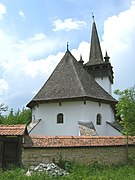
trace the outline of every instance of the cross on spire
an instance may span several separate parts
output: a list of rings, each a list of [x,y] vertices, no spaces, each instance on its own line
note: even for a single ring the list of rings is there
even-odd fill
[[[67,51],[69,51],[69,47],[68,49],[69,46],[67,41]]]
[[[93,23],[95,21],[94,17],[94,13],[92,11],[92,15]]]

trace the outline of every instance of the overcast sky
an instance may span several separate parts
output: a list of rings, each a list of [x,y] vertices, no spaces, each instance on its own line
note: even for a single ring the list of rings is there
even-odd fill
[[[11,108],[20,109],[27,104],[41,87],[50,75],[57,64],[59,62],[66,51],[66,43],[69,42],[69,49],[78,61],[81,53],[84,61],[87,62],[88,60],[90,45],[90,41],[92,21],[92,11],[94,14],[96,23],[101,43],[103,55],[107,49],[110,60],[114,70],[114,81],[113,90],[118,89],[123,90],[132,87],[135,83],[135,0],[101,0],[97,1],[91,0],[0,0],[0,103],[3,103]]]

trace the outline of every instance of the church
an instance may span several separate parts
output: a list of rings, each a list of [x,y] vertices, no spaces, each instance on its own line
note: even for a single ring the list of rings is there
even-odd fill
[[[27,105],[32,111],[32,119],[31,123],[27,127],[30,134],[33,135],[58,136],[117,136],[121,135],[119,125],[115,121],[115,107],[117,100],[112,97],[111,86],[113,83],[113,69],[109,60],[110,58],[106,52],[104,59],[103,57],[95,21],[93,19],[91,38],[89,60],[85,65],[82,56],[80,56],[80,60],[78,62],[69,50],[68,45],[65,54],[56,67],[48,79],[39,91],[31,101]]]

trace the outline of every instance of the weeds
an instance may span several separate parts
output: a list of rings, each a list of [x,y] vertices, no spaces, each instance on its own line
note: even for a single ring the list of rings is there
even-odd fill
[[[66,162],[64,163],[66,164],[62,163],[67,171],[69,172],[69,175],[68,176],[54,177],[50,177],[48,176],[44,173],[37,173],[29,177],[28,178],[25,174],[26,171],[23,169],[15,169],[4,171],[0,171],[0,180],[38,180],[36,179],[45,180],[92,180],[116,180],[131,180],[135,179],[135,165],[124,165],[102,166],[96,162],[92,165],[82,165],[76,164],[73,162]]]

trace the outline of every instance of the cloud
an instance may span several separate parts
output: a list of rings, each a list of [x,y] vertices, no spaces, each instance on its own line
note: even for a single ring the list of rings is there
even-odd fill
[[[29,76],[33,78],[33,80],[36,76],[40,75],[44,75],[45,77],[49,77],[48,76],[53,70],[63,56],[65,54],[61,52],[60,52],[55,55],[51,55],[44,59],[40,59],[35,61],[31,60],[30,61],[27,57],[23,57],[22,59],[23,65],[23,67],[21,68],[24,73]]]
[[[50,53],[56,49],[59,48],[63,47],[65,44],[65,42],[60,40],[62,39],[56,37],[54,38],[47,37],[44,33],[37,33],[33,35],[34,36],[23,40],[14,41],[14,43],[12,43],[12,49],[13,47],[14,51],[19,52],[24,55],[25,54],[30,59],[38,59],[40,56],[40,58]],[[62,42],[60,43],[59,43],[60,41]]]
[[[41,87],[48,77],[52,72],[62,57],[63,57],[64,53],[60,52],[59,53],[55,55],[51,55],[46,58],[42,59],[39,59],[35,61],[30,59],[26,56],[25,55],[21,57],[16,62],[12,63],[12,66],[9,62],[10,69],[9,67],[4,73],[4,79],[1,80],[2,82],[7,81],[8,86],[3,86],[7,84],[1,84],[3,85],[0,92],[0,96],[1,102],[5,103],[4,104],[9,106],[9,110],[11,106],[12,107],[16,110],[19,108],[21,108],[27,104],[33,97],[33,92],[38,92]],[[5,94],[6,91],[6,96]]]
[[[90,47],[90,43],[83,41],[81,42],[80,43],[78,49],[72,49],[71,52],[78,61],[80,60],[80,55],[82,55],[82,60],[83,58],[84,63],[88,62],[89,58]]]
[[[23,11],[21,10],[20,9],[18,13],[19,15],[19,16],[23,18],[24,19],[25,19],[25,15]]]
[[[1,3],[0,4],[0,19],[3,19],[3,15],[6,14],[6,6]]]
[[[33,38],[33,40],[39,41],[37,40],[41,41],[39,40],[44,40],[46,37],[44,33],[38,33],[40,34],[35,34]]]
[[[6,94],[7,91],[9,87],[7,82],[3,79],[0,79],[0,95]]]
[[[34,34],[31,38],[28,38],[24,40],[18,40],[15,36],[11,36],[1,29],[0,30],[0,85],[0,101],[6,105],[10,107],[16,108],[20,108],[28,102],[29,98],[33,96],[33,91],[37,91],[38,89],[52,71],[64,54],[59,52],[59,53],[55,55],[46,56],[45,54],[52,50],[54,51],[59,45],[59,40],[54,38],[52,40],[43,33],[38,33]],[[46,58],[39,58],[39,56],[43,56]],[[61,42],[61,47],[63,44]]]
[[[67,31],[75,29],[80,29],[81,27],[86,25],[86,22],[77,20],[74,20],[71,18],[67,19],[66,19],[63,21],[59,19],[56,19],[54,22],[54,26],[56,27],[52,30],[56,31],[60,31],[63,30]]]
[[[104,53],[106,48],[111,59],[112,64],[114,67],[115,75],[114,73],[115,79],[114,89],[125,89],[130,87],[134,85],[135,83],[134,75],[135,67],[135,59],[134,61],[135,51],[134,49],[135,45],[135,20],[134,22],[135,16],[135,1],[132,1],[132,3],[129,9],[120,13],[117,15],[108,18],[104,23],[104,30],[102,45],[103,51]]]

